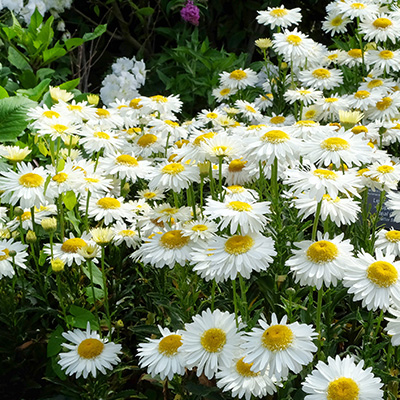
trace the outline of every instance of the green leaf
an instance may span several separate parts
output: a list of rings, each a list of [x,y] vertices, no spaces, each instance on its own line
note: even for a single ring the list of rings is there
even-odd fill
[[[17,93],[27,97],[35,101],[39,101],[42,97],[48,90],[49,85],[51,81],[51,79],[47,78],[38,84],[38,85],[31,89],[21,89],[17,91]]]
[[[54,75],[55,70],[50,68],[40,68],[36,73],[36,75],[39,80],[43,80]]]
[[[76,204],[77,203],[77,199],[75,194],[74,191],[71,190],[63,194],[63,201],[65,206],[68,210],[72,210]]]
[[[37,35],[37,40],[38,40],[43,44],[43,48],[47,48],[51,43],[54,35],[54,29],[53,31],[52,26],[54,19],[53,15],[47,19],[47,20],[42,26],[38,34]]]
[[[66,214],[66,219],[70,222],[71,222],[74,227],[75,230],[79,236],[81,235],[80,224],[81,220],[77,219],[73,211],[68,211]]]
[[[60,87],[58,88],[63,89],[68,91],[71,90],[75,88],[79,85],[80,79],[81,78],[76,78],[76,79],[65,82],[62,84],[58,86]]]
[[[154,13],[154,9],[151,7],[145,7],[143,8],[139,8],[141,9],[137,10],[138,13],[144,16],[149,16],[153,14]]]
[[[98,18],[100,15],[100,10],[98,5],[95,5],[93,10],[94,10],[95,13]]]
[[[98,25],[92,33],[88,33],[84,34],[83,38],[84,42],[93,40],[105,33],[107,28],[107,24],[102,24],[104,25]]]
[[[94,304],[94,301],[93,294],[91,286],[85,288],[87,299],[87,300],[90,304]],[[104,293],[103,289],[95,287],[94,288],[94,289],[96,301],[98,301],[104,298]]]
[[[18,78],[21,85],[21,89],[28,89],[32,88],[36,86],[38,82],[37,81],[36,75],[34,74],[32,70],[25,69],[22,73],[23,74],[19,74]]]
[[[65,55],[66,54],[66,50],[64,48],[58,47],[53,47],[55,48],[48,49],[44,51],[42,56],[43,58],[43,63],[49,63]]]
[[[56,173],[58,173],[64,169],[65,165],[65,160],[63,159],[59,159],[56,171],[58,172]]]
[[[43,266],[45,263],[47,258],[47,254],[43,251],[45,250],[42,250],[41,249],[40,254],[38,262],[40,266]]]
[[[0,99],[2,99],[8,97],[9,97],[7,90],[5,89],[1,86],[0,87]]]
[[[37,106],[37,103],[22,96],[15,96],[6,98],[0,99],[0,142],[15,140],[24,130],[27,126],[28,122],[26,119],[26,115],[29,109]]]
[[[86,329],[87,325],[88,321],[92,330],[99,330],[99,325],[96,317],[89,311],[80,307],[71,304],[69,311],[71,315],[67,315],[67,321],[71,326],[82,329]]]
[[[92,264],[91,262],[92,268],[93,280],[94,284],[98,285],[103,289],[104,289],[103,282],[103,278],[101,270],[92,262]],[[90,281],[90,274],[89,267],[87,266],[83,266],[82,268],[84,273],[89,279]]]
[[[65,41],[65,45],[68,51],[77,47],[83,44],[84,42],[85,41],[81,38],[71,38]]]
[[[47,349],[47,357],[53,357],[57,355],[62,350],[62,346],[60,345],[66,341],[62,336],[62,332],[63,334],[64,330],[62,326],[58,325],[51,335],[48,342]]]
[[[31,70],[31,67],[25,57],[18,51],[12,47],[9,47],[8,56],[8,61],[17,68],[22,71],[25,70]]]
[[[40,13],[37,8],[36,8],[30,19],[29,28],[31,28],[33,30],[37,30],[37,28],[41,25],[43,21],[43,17]]]

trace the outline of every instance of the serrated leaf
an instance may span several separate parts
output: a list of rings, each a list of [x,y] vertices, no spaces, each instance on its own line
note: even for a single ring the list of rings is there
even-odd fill
[[[77,199],[75,194],[74,191],[71,190],[63,194],[63,201],[65,206],[68,210],[72,210],[76,204],[77,203]]]
[[[15,140],[24,130],[28,124],[26,117],[26,115],[29,109],[38,106],[36,102],[21,96],[16,96],[0,99],[0,142]]]
[[[104,33],[105,33],[107,28],[107,24],[102,24],[104,25],[98,25],[93,32],[84,34],[83,39],[85,42],[88,41],[94,40],[96,38],[100,36]]]
[[[87,325],[88,321],[92,330],[98,330],[99,326],[98,322],[95,316],[89,311],[80,307],[73,305],[72,304],[69,310],[70,314],[71,315],[67,315],[67,321],[71,326],[82,329],[86,329]]]

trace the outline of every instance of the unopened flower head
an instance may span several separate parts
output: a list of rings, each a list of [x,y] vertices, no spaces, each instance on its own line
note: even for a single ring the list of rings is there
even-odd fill
[[[49,90],[50,94],[51,97],[54,102],[57,102],[61,100],[65,102],[67,102],[74,98],[74,95],[71,93],[63,89],[61,89],[58,87],[54,87],[50,86]]]
[[[115,233],[112,228],[95,228],[90,231],[92,238],[99,246],[104,246],[110,243],[114,237]]]

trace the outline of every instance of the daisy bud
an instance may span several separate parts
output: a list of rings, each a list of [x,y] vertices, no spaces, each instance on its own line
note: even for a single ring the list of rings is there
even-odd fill
[[[99,252],[99,247],[96,245],[92,245],[88,244],[77,250],[78,254],[85,258],[86,259],[92,259],[98,256]]]
[[[14,250],[10,250],[8,254],[10,257],[15,257],[17,254],[18,253]]]
[[[30,230],[29,230],[26,235],[26,242],[29,243],[35,243],[37,241],[37,237],[34,231]]]
[[[99,102],[99,96],[94,94],[88,94],[87,96],[87,100],[90,105],[92,105],[97,106]]]
[[[61,259],[57,258],[51,260],[51,267],[53,272],[55,273],[59,273],[64,271],[64,267],[65,265],[63,261]]]
[[[22,208],[20,207],[16,207],[14,210],[14,214],[17,218],[18,217],[22,216],[24,212]]]
[[[73,147],[77,145],[79,141],[79,136],[75,135],[69,135],[63,139],[64,143],[67,147]]]
[[[200,176],[203,177],[208,176],[209,172],[210,162],[208,161],[203,162],[205,163],[199,163],[197,164],[199,168],[200,172]]]
[[[116,327],[119,329],[124,327],[124,324],[122,320],[121,319],[116,322]]]
[[[49,89],[50,95],[53,101],[56,103],[60,100],[67,102],[72,99],[73,99],[74,95],[71,93],[63,89],[61,89],[58,87],[51,87],[50,85]]]
[[[105,246],[111,242],[114,237],[115,234],[111,228],[95,228],[90,231],[92,235],[93,240],[99,245],[101,246]]]
[[[11,236],[10,232],[8,228],[0,228],[0,239],[9,239]]]
[[[266,38],[261,38],[257,40],[256,39],[255,43],[257,47],[258,47],[262,50],[268,49],[268,48],[272,47],[272,41],[270,39]]]
[[[44,230],[49,233],[54,232],[57,230],[57,219],[53,217],[51,218],[45,218],[41,221],[41,225]]]
[[[124,198],[130,191],[130,186],[129,182],[126,182],[122,188],[121,193],[121,194]]]

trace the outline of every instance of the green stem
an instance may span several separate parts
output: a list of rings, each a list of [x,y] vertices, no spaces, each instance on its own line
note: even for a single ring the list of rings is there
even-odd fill
[[[58,273],[56,276],[57,289],[59,298],[59,303],[62,310],[64,320],[66,324],[68,329],[69,329],[69,325],[67,319],[66,308],[63,301],[63,297],[61,287],[61,281],[60,276]]]
[[[322,199],[321,199],[318,204],[317,207],[314,222],[312,232],[312,239],[310,240],[314,241],[316,240],[316,236],[318,225],[320,213],[322,205]]]
[[[236,325],[238,328],[238,309],[237,298],[236,285],[236,281],[234,278],[232,281],[233,299],[234,305],[234,309]]]
[[[243,308],[244,313],[243,317],[245,322],[247,323],[248,319],[248,306],[246,292],[247,292],[246,285],[246,284],[243,277],[239,274],[239,281],[241,293],[241,300]]]
[[[64,212],[63,202],[62,199],[62,195],[60,195],[57,202],[58,214],[60,218],[60,226],[61,242],[65,241],[64,240],[65,234]]]
[[[89,225],[88,214],[89,203],[91,195],[91,193],[89,190],[87,193],[86,207],[85,212],[85,229],[88,233],[89,229]]]
[[[98,321],[99,327],[99,331],[101,328],[101,321],[98,312],[97,305],[97,301],[95,293],[94,283],[93,276],[93,263],[89,258],[87,261],[87,264],[89,271],[91,285],[91,289],[92,293],[93,301],[95,312]],[[104,279],[103,282],[104,284]]]
[[[104,298],[104,305],[107,319],[107,323],[109,330],[109,336],[111,340],[111,321],[109,307],[108,297],[107,280],[105,270],[105,248],[103,245],[101,248],[101,265],[103,282]]]
[[[215,279],[214,278],[212,282],[211,297],[211,310],[213,313],[214,309],[215,299],[216,283]]]
[[[218,159],[218,190],[220,199],[222,202],[222,170],[223,156],[219,156]]]
[[[272,203],[275,204],[278,200],[278,160],[279,159],[275,158],[273,163],[271,166],[271,185]]]
[[[321,287],[318,291],[317,307],[316,312],[316,330],[318,334],[318,348],[317,359],[319,359],[320,354],[322,346],[322,336],[321,321],[322,307],[323,291],[323,287]]]

